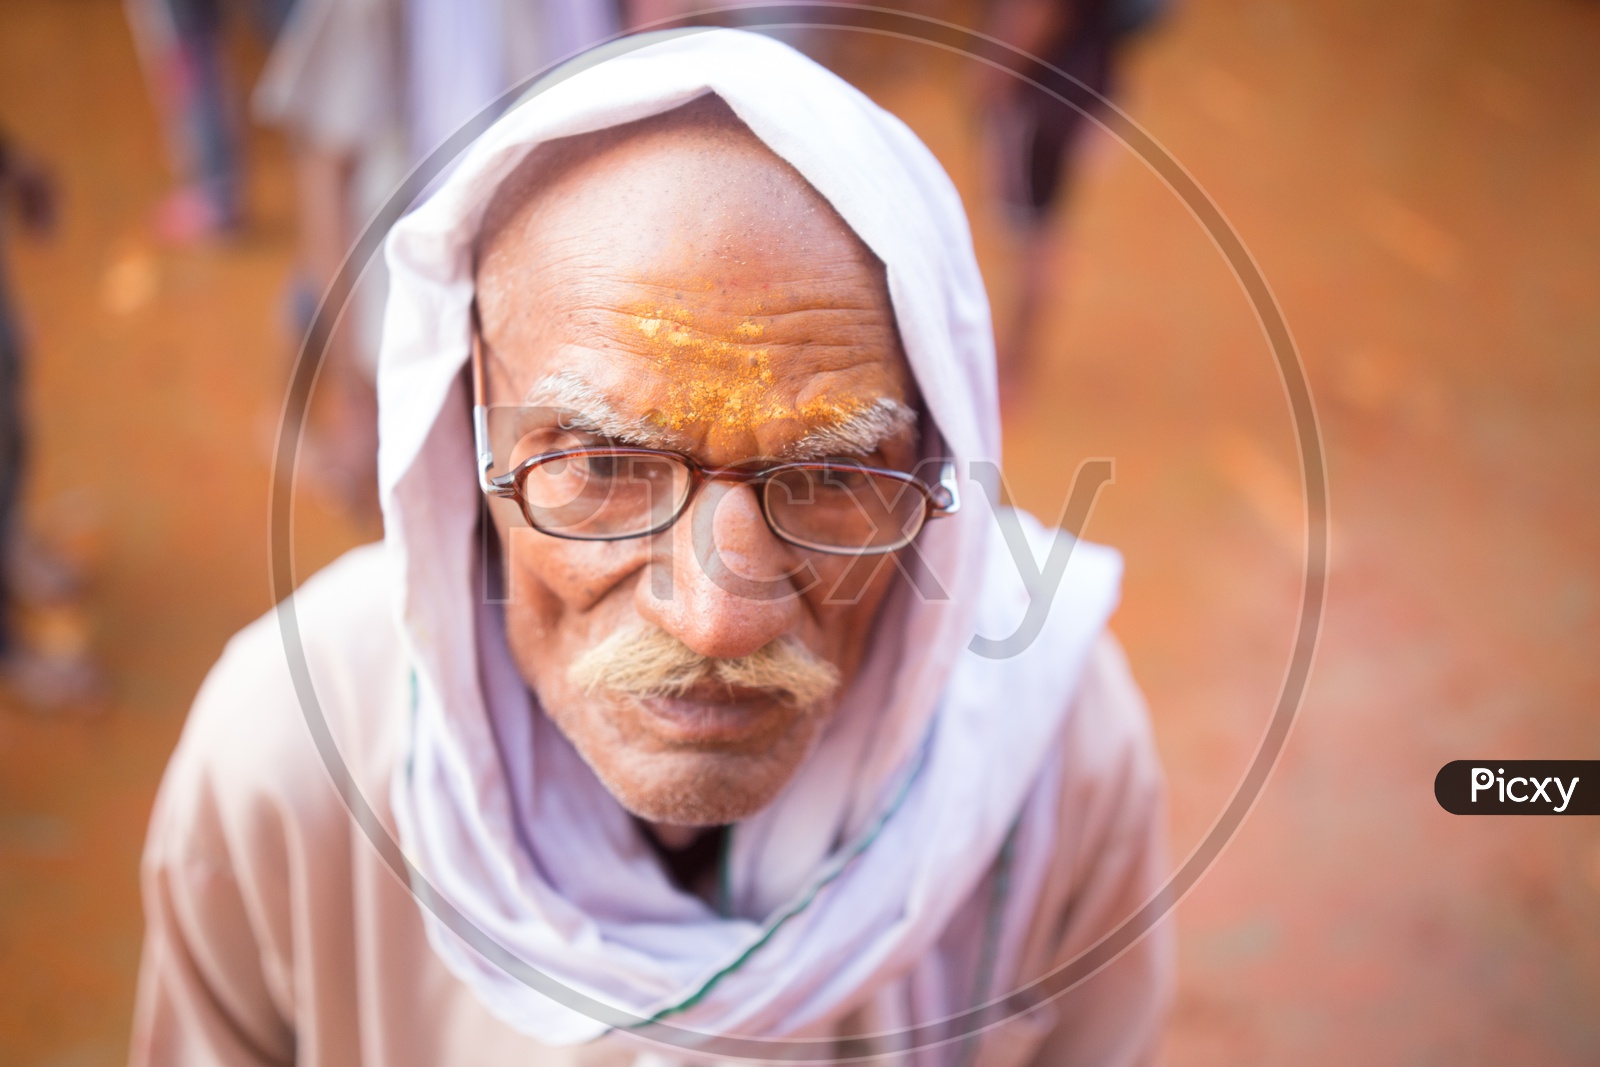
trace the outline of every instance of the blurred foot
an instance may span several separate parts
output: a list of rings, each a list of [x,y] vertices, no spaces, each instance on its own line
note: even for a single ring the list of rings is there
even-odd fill
[[[173,191],[159,202],[154,213],[152,223],[156,238],[167,245],[188,246],[230,235],[238,230],[240,223],[238,211],[201,187],[191,185]]]
[[[78,596],[83,586],[82,577],[74,567],[27,535],[14,537],[0,565],[5,568],[4,585],[18,602],[32,606],[59,604]]]
[[[24,703],[38,712],[71,712],[97,714],[105,709],[107,691],[103,675],[91,659],[78,656],[60,656],[38,651],[19,649],[0,659],[0,679]]]
[[[1002,415],[1008,416],[1017,414],[1025,407],[1028,399],[1028,383],[1024,375],[1013,366],[1002,362],[998,376],[998,396]]]
[[[1030,343],[1034,341],[1035,322],[1036,316],[1028,290],[1032,284],[1031,279],[1024,279],[1023,306],[1017,308],[1009,319],[999,324],[996,330],[996,362],[998,390],[1002,411],[1009,413],[1024,406],[1035,383],[1034,361]]]
[[[15,696],[36,710],[90,712],[103,710],[107,686],[92,653],[93,618],[83,599],[85,583],[81,568],[27,534],[14,538],[3,561],[9,604],[6,611],[6,643],[0,650],[0,679]]]
[[[103,705],[106,688],[102,675],[90,652],[91,627],[86,613],[75,603],[59,603],[45,607],[33,607],[20,612],[18,632],[7,655],[0,659],[0,674],[8,685],[25,703],[40,711],[99,711]]]
[[[320,303],[320,293],[303,275],[295,274],[290,279],[285,288],[283,299],[283,313],[286,331],[297,353],[314,319]]]
[[[303,438],[298,469],[299,476],[306,478],[310,489],[351,521],[363,526],[381,524],[377,477],[376,445],[359,432],[314,431]]]
[[[377,469],[378,438],[376,393],[372,382],[350,366],[348,350],[341,361],[332,365],[321,407],[306,438],[307,468],[348,518],[367,526],[380,521]]]

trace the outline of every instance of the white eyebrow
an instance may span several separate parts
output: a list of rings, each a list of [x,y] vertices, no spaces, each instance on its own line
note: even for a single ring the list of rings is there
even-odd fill
[[[662,429],[646,418],[623,416],[602,392],[575,372],[565,371],[548,375],[534,384],[524,398],[524,405],[560,409],[562,425],[633,446],[669,450],[683,445],[682,436]],[[913,409],[894,398],[882,397],[834,425],[815,428],[782,449],[778,458],[790,461],[816,460],[831,457],[856,457],[869,455],[889,439],[916,425],[917,415]]]
[[[916,412],[903,403],[890,397],[880,397],[869,406],[849,416],[837,424],[815,428],[780,452],[781,458],[789,460],[811,460],[832,457],[857,457],[869,455],[887,440],[916,425]]]
[[[577,373],[565,371],[549,375],[537,381],[524,398],[524,405],[560,409],[561,425],[566,428],[580,430],[633,446],[666,450],[682,443],[681,437],[663,430],[646,419],[623,416],[606,396]]]

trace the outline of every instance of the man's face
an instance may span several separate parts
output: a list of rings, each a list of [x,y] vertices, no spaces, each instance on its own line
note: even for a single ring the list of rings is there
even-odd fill
[[[795,173],[742,130],[668,124],[597,148],[577,162],[534,180],[530,196],[500,194],[511,206],[490,214],[476,275],[490,404],[564,409],[588,430],[577,442],[641,444],[683,452],[706,467],[849,455],[873,465],[910,471],[916,458],[915,397],[879,264],[836,214]],[[511,501],[493,501],[511,588],[505,623],[512,655],[543,707],[624,806],[656,823],[690,826],[732,822],[766,806],[797,769],[866,651],[873,620],[898,571],[890,558],[828,555],[793,547],[773,535],[751,486],[712,480],[671,528],[654,536],[607,542],[572,541],[530,530]],[[689,659],[739,660],[720,677],[714,671],[677,693],[609,687],[605,679],[645,671],[663,647]],[[534,416],[500,467],[575,441],[551,438],[550,421]]]

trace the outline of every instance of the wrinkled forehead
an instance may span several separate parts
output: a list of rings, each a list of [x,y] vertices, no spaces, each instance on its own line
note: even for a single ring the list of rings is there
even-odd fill
[[[484,213],[475,242],[474,265],[481,300],[510,296],[500,288],[532,282],[539,267],[543,285],[577,285],[617,278],[718,293],[727,274],[779,255],[811,263],[819,274],[853,260],[884,290],[884,267],[832,206],[790,165],[759,140],[718,97],[709,94],[660,115],[539,146],[497,187]],[[696,277],[656,277],[662,268],[696,268]]]
[[[643,418],[702,437],[715,431],[760,432],[762,423],[800,420],[796,433],[882,405],[897,412],[890,424],[904,427],[915,390],[901,344],[882,264],[824,198],[741,124],[714,96],[640,123],[541,147],[500,186],[486,211],[476,250],[477,300],[486,338],[519,391],[553,376],[590,377],[593,386],[623,394]],[[755,443],[765,449],[783,436]]]

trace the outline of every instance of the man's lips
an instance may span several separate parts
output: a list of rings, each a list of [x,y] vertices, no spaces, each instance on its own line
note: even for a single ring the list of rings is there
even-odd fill
[[[770,731],[781,706],[778,695],[771,691],[714,684],[697,686],[680,696],[641,697],[637,702],[649,717],[653,728],[667,740],[684,745],[717,745],[743,742]]]

